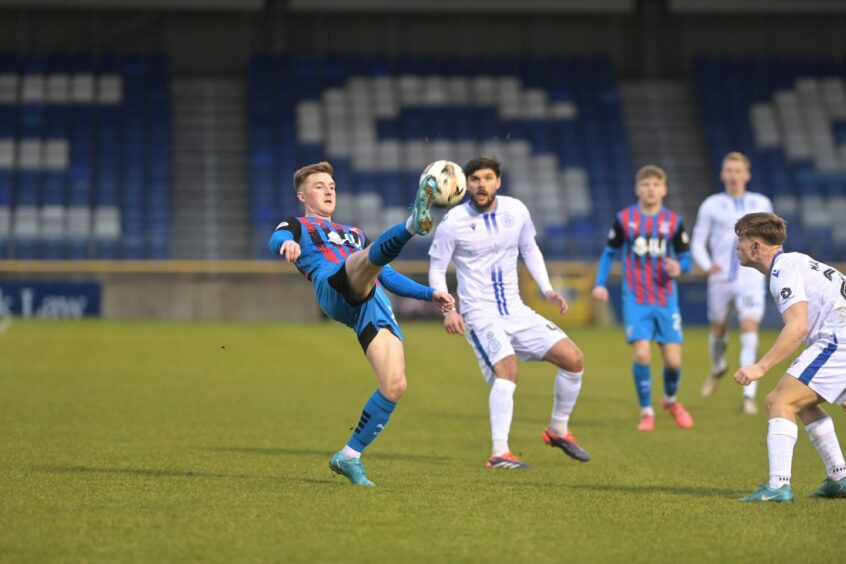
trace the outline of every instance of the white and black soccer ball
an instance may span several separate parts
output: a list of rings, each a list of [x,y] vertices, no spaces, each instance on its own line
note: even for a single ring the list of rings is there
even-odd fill
[[[421,183],[426,176],[431,176],[437,181],[437,190],[434,199],[434,204],[439,206],[448,207],[453,206],[462,200],[466,191],[466,178],[462,168],[457,164],[451,161],[445,160],[438,160],[428,165],[424,170],[420,178]]]

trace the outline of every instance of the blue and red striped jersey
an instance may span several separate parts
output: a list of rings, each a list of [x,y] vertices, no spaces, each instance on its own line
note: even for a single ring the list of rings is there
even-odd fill
[[[278,226],[277,230],[287,230],[293,235],[293,240],[299,243],[301,250],[300,257],[294,262],[297,269],[310,281],[323,270],[332,271],[333,267],[341,262],[354,252],[366,247],[366,239],[361,229],[357,227],[340,224],[323,219],[312,217],[289,217]]]
[[[624,296],[639,304],[664,306],[677,300],[675,281],[665,272],[664,257],[673,258],[680,261],[683,272],[690,268],[689,238],[680,215],[663,206],[655,215],[645,215],[636,203],[618,212],[608,237],[607,246],[622,254],[622,271]]]

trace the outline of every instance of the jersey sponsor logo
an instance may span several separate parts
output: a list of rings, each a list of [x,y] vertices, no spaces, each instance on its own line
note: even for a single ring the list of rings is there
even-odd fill
[[[654,257],[662,257],[666,255],[666,249],[667,245],[666,240],[662,238],[658,238],[638,236],[634,241],[632,247],[632,251],[638,256],[642,257],[648,254]]]
[[[792,295],[792,290],[788,287],[786,287],[781,290],[780,295],[783,301],[785,301],[789,299]]]
[[[327,236],[327,239],[332,243],[336,245],[341,245],[348,244],[356,248],[361,248],[361,239],[354,233],[345,233],[342,235],[334,231],[330,231]]]

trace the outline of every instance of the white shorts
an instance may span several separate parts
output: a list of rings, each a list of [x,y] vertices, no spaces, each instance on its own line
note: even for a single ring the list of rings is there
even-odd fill
[[[741,285],[736,281],[715,280],[709,279],[707,291],[708,318],[711,323],[723,323],[727,321],[730,312],[733,308],[739,320],[751,320],[760,323],[765,311],[765,289],[763,284],[756,281],[754,284]]]
[[[816,341],[800,354],[788,368],[787,373],[805,384],[822,397],[829,403],[836,404],[846,400],[846,340],[841,336],[839,344],[837,337],[833,336]]]
[[[493,366],[505,357],[516,354],[518,358],[524,361],[541,360],[558,341],[568,338],[566,334],[555,324],[526,307],[523,312],[511,315],[507,319],[497,316],[474,319],[471,324],[465,319],[466,326],[465,337],[473,348],[483,375],[489,384],[493,384],[495,377]]]

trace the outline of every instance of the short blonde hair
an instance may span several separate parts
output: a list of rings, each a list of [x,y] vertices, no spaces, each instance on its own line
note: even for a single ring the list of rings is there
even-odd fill
[[[307,165],[302,167],[295,172],[293,176],[293,182],[296,191],[299,191],[301,186],[305,183],[309,176],[319,173],[326,173],[333,176],[333,168],[330,163],[326,161]]]
[[[649,164],[642,167],[637,171],[635,180],[637,184],[643,180],[649,178],[656,178],[663,182],[667,182],[667,174],[664,169],[656,165]]]
[[[747,171],[751,171],[751,165],[750,161],[747,156],[740,152],[736,151],[729,152],[723,159],[721,164],[725,165],[729,161],[737,161],[742,163],[746,167]]]

